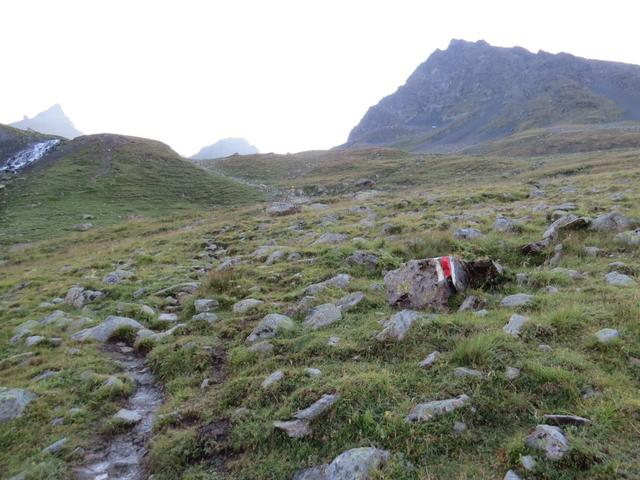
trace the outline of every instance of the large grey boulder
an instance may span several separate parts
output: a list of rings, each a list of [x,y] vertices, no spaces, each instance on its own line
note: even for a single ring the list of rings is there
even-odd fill
[[[525,438],[525,444],[529,447],[533,449],[544,451],[547,459],[552,460],[559,460],[570,450],[569,442],[561,429],[555,426],[545,425],[538,425],[534,431]]]
[[[614,271],[606,274],[605,278],[608,284],[616,286],[626,287],[635,286],[636,284],[635,280],[631,277],[627,275]]]
[[[410,422],[421,421],[428,421],[437,416],[449,413],[464,406],[470,401],[470,396],[463,394],[457,397],[449,399],[428,402],[419,404],[414,407],[406,418],[406,420]]]
[[[599,216],[591,222],[590,229],[603,232],[622,232],[630,228],[631,223],[628,217],[618,212],[612,212],[607,214]]]
[[[309,286],[305,289],[304,293],[308,295],[312,295],[320,293],[329,288],[334,288],[343,289],[347,287],[350,282],[352,277],[347,274],[339,274],[320,283],[313,284]]]
[[[640,245],[640,228],[633,230],[629,230],[624,232],[618,233],[614,238],[616,242],[625,244],[631,246],[635,246]]]
[[[235,303],[232,308],[234,313],[243,314],[248,312],[258,307],[264,303],[263,301],[251,298],[247,298]]]
[[[295,214],[301,212],[301,207],[293,203],[285,202],[275,202],[270,206],[266,209],[266,213],[271,216],[283,216]]]
[[[37,398],[35,394],[29,391],[21,389],[0,387],[0,423],[7,422],[16,418],[21,417],[27,405]]]
[[[254,343],[263,340],[275,337],[279,332],[284,331],[291,330],[295,327],[293,322],[288,316],[273,313],[265,316],[258,324],[247,338],[246,341],[249,343]]]
[[[305,320],[304,325],[315,330],[328,326],[342,319],[342,314],[340,309],[335,305],[331,303],[326,303],[313,308]]]
[[[384,282],[388,303],[394,307],[420,310],[427,309],[448,312],[449,308],[448,300],[454,293],[463,291],[469,287],[478,287],[498,281],[504,272],[499,264],[489,260],[481,260],[469,262],[462,261],[455,257],[448,257],[455,275],[449,278],[440,274],[442,262],[441,258],[433,258],[414,260],[409,261],[397,269],[387,273],[384,278]]]
[[[104,292],[87,290],[84,287],[77,286],[70,288],[64,299],[65,303],[78,309],[83,308],[86,304],[94,302],[99,300],[105,297]]]
[[[108,316],[102,323],[94,327],[82,330],[72,335],[70,339],[77,341],[87,341],[94,340],[100,342],[107,342],[113,335],[116,331],[122,328],[129,328],[137,331],[145,327],[135,320],[126,317],[112,316]]]
[[[420,318],[422,314],[416,311],[410,310],[404,310],[395,314],[384,323],[384,329],[375,337],[380,341],[402,341],[405,337],[416,319]]]
[[[529,320],[529,318],[525,316],[517,314],[513,314],[510,318],[509,322],[502,328],[504,332],[513,336],[517,336],[520,335],[521,331],[524,326]]]
[[[303,470],[294,475],[293,480],[370,480],[375,473],[380,470],[389,459],[391,454],[387,451],[370,447],[353,448],[337,456],[329,465],[322,465]]]

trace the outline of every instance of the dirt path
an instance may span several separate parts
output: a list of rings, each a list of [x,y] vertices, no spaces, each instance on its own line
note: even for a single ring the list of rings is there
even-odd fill
[[[76,478],[80,480],[141,480],[145,478],[145,458],[148,451],[148,446],[155,414],[164,399],[160,386],[156,384],[152,374],[146,366],[144,358],[134,353],[123,353],[119,345],[106,345],[105,350],[112,358],[135,382],[135,391],[124,408],[135,411],[143,418],[133,428],[112,438],[105,439],[103,444],[95,451],[86,456],[87,464],[76,470]]]

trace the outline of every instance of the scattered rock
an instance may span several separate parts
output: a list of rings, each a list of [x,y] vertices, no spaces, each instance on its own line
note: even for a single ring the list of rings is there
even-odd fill
[[[519,231],[520,227],[512,220],[505,216],[499,215],[496,219],[493,225],[493,230],[498,232],[509,233],[515,233]]]
[[[124,280],[131,278],[134,274],[133,272],[125,270],[119,269],[106,275],[102,280],[104,284],[111,285],[115,285],[119,284]]]
[[[501,300],[500,305],[502,307],[512,308],[528,306],[532,305],[534,300],[534,296],[529,294],[521,293],[510,295],[505,297]]]
[[[365,297],[363,292],[354,292],[343,297],[336,301],[336,307],[343,313],[344,313],[355,308],[363,301]]]
[[[486,305],[485,301],[475,296],[472,295],[465,298],[465,299],[460,306],[458,310],[459,312],[470,311],[477,311],[483,309]]]
[[[312,421],[330,409],[339,399],[339,395],[333,394],[325,394],[318,400],[308,407],[300,410],[293,414],[294,418],[301,420]]]
[[[411,422],[418,421],[428,421],[437,416],[449,413],[464,406],[470,401],[470,396],[463,394],[457,397],[449,399],[428,402],[419,404],[415,406],[406,418],[406,420]]]
[[[322,375],[322,371],[316,368],[305,368],[305,372],[307,376],[312,377],[318,377]]]
[[[370,480],[375,472],[379,470],[390,459],[390,453],[384,450],[380,450],[372,447],[363,447],[346,451],[337,457],[328,465],[322,465],[303,470],[295,474],[292,480]]]
[[[334,336],[330,336],[327,341],[327,345],[333,347],[338,346],[341,340],[340,337]]]
[[[71,288],[67,293],[65,297],[65,303],[78,309],[83,308],[86,304],[94,302],[99,300],[105,297],[104,292],[87,290],[83,287],[76,286]]]
[[[38,335],[33,335],[35,336],[30,336],[25,339],[25,346],[30,347],[36,346],[46,341],[46,337]]]
[[[287,316],[279,314],[268,314],[262,319],[247,338],[246,341],[249,343],[254,343],[258,341],[275,337],[280,331],[292,330],[294,327],[293,321]]]
[[[455,239],[464,240],[470,240],[478,238],[482,236],[482,234],[479,230],[472,228],[460,228],[455,231],[453,235]]]
[[[513,470],[509,470],[505,475],[503,480],[522,480],[520,476],[515,472]]]
[[[599,343],[606,344],[614,342],[619,339],[619,334],[618,330],[609,328],[604,328],[595,333],[595,335]]]
[[[304,325],[315,330],[328,326],[342,319],[341,309],[331,303],[326,303],[313,308],[310,313],[304,321]]]
[[[587,425],[593,423],[588,419],[583,417],[571,415],[555,414],[545,414],[543,417],[546,423],[558,426],[567,425],[573,425],[580,426]]]
[[[273,344],[267,341],[260,341],[248,347],[248,351],[251,353],[257,354],[261,356],[267,356],[272,354],[275,348]]]
[[[194,302],[195,313],[203,313],[210,312],[214,310],[219,306],[219,302],[214,299],[199,299]]]
[[[82,232],[90,230],[94,226],[90,223],[80,223],[72,226],[72,229],[76,231],[80,231]]]
[[[161,313],[158,317],[158,321],[161,322],[165,322],[172,323],[177,322],[178,318],[177,314],[173,313],[168,313],[164,312],[166,313]]]
[[[505,372],[505,378],[509,380],[514,380],[518,378],[521,374],[521,373],[520,369],[513,367],[507,366]]]
[[[537,463],[535,459],[531,455],[527,455],[520,458],[520,462],[524,469],[528,471],[533,471],[535,468]]]
[[[59,453],[67,442],[67,438],[63,438],[43,449],[43,453],[48,454],[55,454]]]
[[[102,323],[94,327],[82,330],[72,335],[70,339],[77,341],[82,341],[95,340],[103,343],[109,340],[115,332],[122,328],[129,328],[136,331],[144,328],[142,324],[132,319],[126,317],[108,316]]]
[[[284,374],[281,370],[277,370],[269,375],[261,384],[262,389],[267,389],[271,387],[273,385],[279,382],[284,378]]]
[[[560,460],[570,449],[568,440],[560,428],[555,426],[543,425],[538,425],[534,431],[525,438],[525,444],[529,447],[538,450],[544,451],[547,459],[552,460]]]
[[[160,297],[168,295],[176,295],[180,293],[189,294],[195,294],[200,286],[200,282],[184,282],[177,284],[173,285],[160,290],[154,293],[154,295]]]
[[[35,394],[29,391],[21,389],[0,387],[0,424],[21,417],[27,405],[37,398]]]
[[[480,371],[464,367],[459,367],[454,369],[454,376],[459,377],[465,377],[484,378],[484,374]]]
[[[419,363],[419,367],[426,368],[430,367],[436,362],[440,355],[440,352],[436,351],[433,351],[423,360]]]
[[[375,337],[380,341],[402,341],[411,327],[414,321],[422,316],[420,313],[412,310],[404,310],[395,314],[385,322],[384,329]]]
[[[640,228],[636,228],[638,229],[625,231],[620,233],[615,236],[615,242],[622,243],[631,246],[636,246],[640,245]]]
[[[347,287],[350,282],[352,277],[347,274],[339,274],[331,278],[322,282],[315,284],[313,284],[306,288],[304,293],[308,295],[314,295],[320,293],[329,288],[334,288],[343,289]]]
[[[210,312],[204,312],[192,316],[191,320],[195,322],[206,322],[210,325],[212,325],[217,322],[218,318],[217,314]]]
[[[267,265],[272,265],[280,261],[284,260],[286,254],[287,253],[281,250],[276,250],[269,255],[265,263]]]
[[[134,424],[140,422],[142,419],[142,417],[137,411],[125,409],[124,408],[119,410],[116,414],[114,414],[112,418],[117,421],[128,424]]]
[[[327,244],[333,245],[344,242],[348,239],[347,235],[328,232],[326,232],[313,242],[312,245],[316,245]]]
[[[595,246],[585,246],[584,248],[584,252],[585,252],[587,256],[596,257],[601,255],[603,251],[599,248]]]
[[[457,420],[454,424],[453,428],[454,432],[458,433],[462,433],[466,431],[467,430],[467,426],[464,422],[458,421]]]
[[[553,350],[552,347],[546,344],[541,344],[539,345],[538,346],[538,350],[542,352],[547,353],[551,352]]]
[[[513,314],[510,318],[509,322],[503,327],[503,331],[511,335],[516,336],[520,335],[521,331],[524,326],[529,320],[529,318],[525,316],[517,314]]]
[[[591,222],[590,228],[593,230],[603,232],[622,232],[629,229],[631,224],[629,219],[623,214],[616,212],[612,212],[607,214],[599,216]]]
[[[288,421],[277,421],[273,422],[274,427],[279,429],[283,431],[291,438],[302,438],[307,436],[311,434],[312,432],[308,422],[303,420],[290,420]]]
[[[635,286],[636,284],[635,280],[629,276],[625,274],[620,273],[616,271],[614,271],[605,275],[605,278],[608,284],[616,286],[625,287]]]
[[[300,206],[293,203],[281,202],[276,202],[266,209],[266,213],[271,216],[283,216],[295,214],[300,212],[301,210]]]
[[[232,308],[233,308],[233,312],[239,314],[243,314],[248,312],[264,304],[263,301],[251,298],[247,298],[235,303]]]
[[[379,261],[378,257],[374,254],[363,251],[356,251],[345,259],[348,264],[354,266],[359,266],[364,268],[370,271],[374,271],[378,268]]]

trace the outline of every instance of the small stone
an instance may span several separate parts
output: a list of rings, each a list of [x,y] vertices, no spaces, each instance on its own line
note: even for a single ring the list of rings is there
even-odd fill
[[[475,312],[474,313],[475,316],[482,318],[487,316],[489,312],[485,309],[482,309]]]
[[[120,422],[130,424],[134,424],[140,422],[142,419],[142,417],[137,411],[125,409],[120,409],[115,415],[114,413],[113,419]]]
[[[312,245],[322,245],[324,244],[333,245],[345,242],[348,238],[347,235],[328,232],[322,234],[319,238],[312,243]]]
[[[195,322],[205,322],[209,324],[210,325],[212,325],[218,321],[218,317],[217,314],[210,312],[204,312],[192,316],[191,320]]]
[[[292,330],[294,327],[293,321],[287,316],[279,314],[268,314],[262,319],[247,338],[246,341],[249,343],[254,343],[261,340],[272,338],[282,331]]]
[[[312,434],[308,421],[300,420],[290,420],[288,421],[277,421],[273,422],[274,427],[279,429],[283,431],[291,438],[302,438]]]
[[[538,350],[545,353],[548,353],[552,351],[552,347],[546,344],[542,344],[538,345]]]
[[[606,274],[605,278],[608,283],[615,286],[628,287],[635,286],[636,284],[635,280],[629,276],[618,272],[614,271]]]
[[[315,330],[328,326],[342,319],[342,312],[337,306],[331,303],[326,303],[313,308],[310,313],[304,321],[304,325]]]
[[[390,457],[390,452],[369,447],[350,449],[336,457],[326,469],[326,480],[367,480],[371,478],[373,473],[377,471],[387,462]]]
[[[305,368],[305,372],[307,376],[312,377],[318,377],[322,375],[322,371],[316,368]]]
[[[37,335],[33,335],[35,336],[30,336],[25,339],[25,346],[30,347],[36,346],[46,341],[46,337]]]
[[[535,468],[537,463],[533,456],[529,455],[525,455],[527,456],[521,456],[520,458],[520,462],[524,469],[528,471],[533,471]]]
[[[470,396],[463,394],[458,397],[444,400],[433,401],[416,405],[405,419],[410,422],[419,421],[428,421],[437,416],[449,413],[464,406],[470,401]]]
[[[218,301],[214,299],[199,299],[194,302],[195,313],[204,313],[211,312],[216,309],[219,305]]]
[[[200,389],[203,390],[209,387],[210,383],[210,379],[208,378],[204,378],[200,385]]]
[[[510,318],[509,322],[503,327],[503,331],[509,335],[516,336],[520,335],[521,331],[524,326],[529,320],[529,318],[525,316],[517,314],[513,314]]]
[[[585,246],[584,248],[584,252],[585,252],[587,256],[594,257],[601,255],[601,249],[597,247],[593,246]]]
[[[480,298],[472,295],[465,298],[465,299],[459,307],[458,312],[471,311],[477,311],[482,309],[486,306],[486,302]]]
[[[329,279],[319,283],[311,285],[305,289],[305,295],[314,295],[320,293],[329,288],[333,288],[342,289],[346,288],[350,282],[352,277],[347,274],[339,274]]]
[[[368,270],[372,272],[376,270],[379,264],[379,260],[377,256],[371,253],[359,250],[355,252],[349,256],[345,259],[348,264],[354,266],[358,266],[363,267]]]
[[[158,318],[158,321],[163,322],[169,322],[174,323],[172,322],[177,322],[178,318],[177,314],[173,313],[161,313]]]
[[[525,443],[529,448],[544,451],[547,459],[552,460],[560,460],[570,448],[568,440],[560,428],[555,426],[543,425],[538,425],[534,431],[525,438]]]
[[[419,367],[426,368],[430,367],[436,362],[440,355],[440,352],[436,351],[433,351],[419,363]]]
[[[343,297],[336,301],[336,307],[343,313],[344,313],[355,308],[363,301],[365,297],[363,292],[354,292]]]
[[[48,454],[55,454],[59,453],[67,442],[67,438],[63,438],[43,449],[43,453]]]
[[[395,314],[385,322],[385,328],[375,337],[380,341],[402,341],[410,329],[414,321],[422,316],[419,312],[411,310],[403,310],[400,312]]]
[[[547,424],[558,425],[556,426],[568,425],[572,425],[581,426],[588,425],[592,423],[589,419],[582,417],[573,415],[553,414],[545,414],[543,418]]]
[[[266,209],[266,213],[271,216],[282,216],[295,214],[300,212],[301,210],[300,206],[292,203],[282,202],[276,202]]]
[[[264,304],[263,301],[251,298],[247,298],[235,303],[232,308],[234,313],[243,314],[255,309]]]
[[[269,375],[261,384],[262,389],[267,389],[271,387],[273,385],[279,382],[284,378],[284,374],[281,370],[277,370]]]
[[[0,424],[17,418],[21,417],[25,409],[31,402],[37,398],[35,394],[29,391],[20,389],[11,389],[3,387],[0,387]]]
[[[333,347],[338,346],[341,340],[340,337],[335,336],[331,336],[327,341],[327,345]]]
[[[312,421],[330,409],[339,399],[339,395],[331,394],[325,394],[318,400],[308,407],[300,410],[293,414],[294,418],[301,420]]]
[[[535,296],[527,294],[521,293],[511,295],[504,297],[500,303],[500,307],[505,307],[512,308],[516,307],[529,306],[533,303],[534,297]]]
[[[457,420],[454,424],[453,428],[454,432],[458,433],[462,433],[466,431],[467,430],[467,426],[464,422],[458,421]]]
[[[509,380],[514,380],[518,378],[521,374],[521,373],[520,369],[513,367],[511,367],[507,366],[505,372],[505,377]]]
[[[509,470],[505,475],[503,480],[522,480],[520,476],[515,472],[513,470]]]
[[[482,234],[479,230],[472,228],[461,228],[456,230],[453,235],[455,239],[464,240],[470,240],[478,238],[482,236]]]
[[[595,333],[599,343],[606,344],[614,342],[619,339],[619,333],[617,330],[609,328],[604,328]]]
[[[247,350],[251,353],[257,354],[263,356],[271,355],[275,348],[273,344],[267,341],[259,341],[248,348]]]
[[[464,367],[459,367],[454,370],[454,376],[459,377],[466,377],[483,378],[484,374],[480,371]]]

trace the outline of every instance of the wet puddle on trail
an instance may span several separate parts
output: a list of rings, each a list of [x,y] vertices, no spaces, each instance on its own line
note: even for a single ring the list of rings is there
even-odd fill
[[[108,344],[104,350],[133,380],[135,384],[135,390],[124,406],[127,410],[132,410],[138,413],[142,420],[125,432],[108,439],[101,446],[86,456],[86,464],[76,470],[76,479],[81,480],[142,480],[145,476],[146,456],[154,418],[156,412],[162,403],[163,395],[161,387],[157,384],[150,370],[145,364],[145,358],[134,353],[123,353],[118,345]]]

